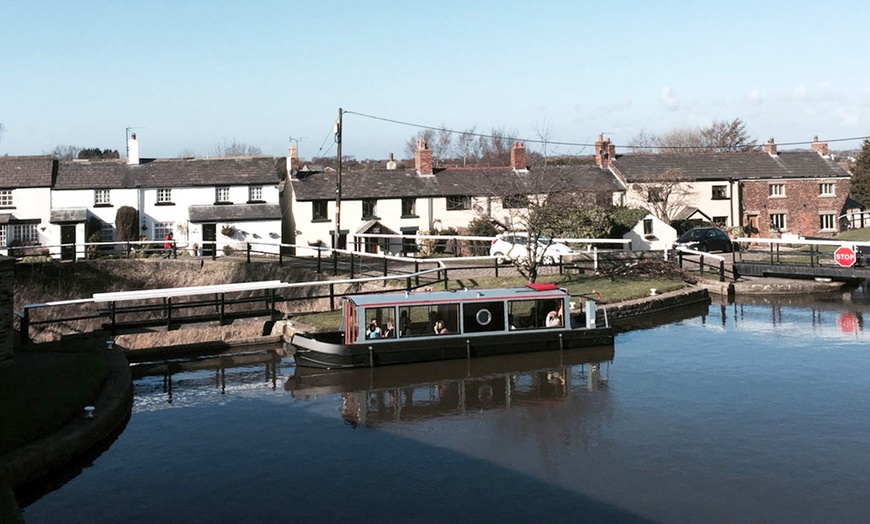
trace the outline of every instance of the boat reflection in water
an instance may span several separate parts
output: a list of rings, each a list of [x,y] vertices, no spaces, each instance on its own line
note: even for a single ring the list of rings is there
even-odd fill
[[[613,345],[573,350],[532,353],[464,360],[345,370],[326,371],[312,368],[297,367],[294,374],[285,382],[285,389],[298,398],[339,394],[342,400],[340,409],[343,419],[353,425],[376,426],[392,422],[422,420],[475,411],[512,408],[563,400],[573,391],[583,390],[594,391],[606,388],[614,350]]]

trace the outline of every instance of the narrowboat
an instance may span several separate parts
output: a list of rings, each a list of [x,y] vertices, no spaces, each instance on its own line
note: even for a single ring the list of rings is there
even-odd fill
[[[598,307],[601,303],[593,296],[581,295],[584,307],[579,307],[567,290],[552,284],[543,283],[517,288],[389,293],[347,296],[343,298],[341,327],[336,331],[294,334],[291,343],[297,365],[330,369],[366,367],[455,359],[464,359],[516,353],[561,350],[613,344],[613,331],[603,309],[602,324],[598,324]]]

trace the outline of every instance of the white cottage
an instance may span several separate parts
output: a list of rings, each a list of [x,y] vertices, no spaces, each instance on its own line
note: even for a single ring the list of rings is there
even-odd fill
[[[49,156],[1,156],[0,161],[0,255],[23,253],[32,254],[40,254],[42,250],[33,246],[47,245],[51,238],[50,226],[51,216],[51,189],[57,169],[57,161]],[[15,248],[10,252],[9,247]]]
[[[623,235],[624,239],[631,240],[631,251],[638,251],[661,250],[670,249],[678,237],[677,230],[652,214],[648,214],[640,220],[635,225],[630,231]]]

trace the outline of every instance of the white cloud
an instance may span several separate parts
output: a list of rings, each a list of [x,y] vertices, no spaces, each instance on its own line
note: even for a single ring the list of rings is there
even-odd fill
[[[760,92],[756,89],[752,89],[747,93],[746,97],[748,101],[754,103],[758,103],[762,102],[762,97]]]
[[[672,110],[678,110],[678,103],[677,99],[672,90],[670,86],[664,86],[661,91],[661,97],[662,101],[667,109]]]

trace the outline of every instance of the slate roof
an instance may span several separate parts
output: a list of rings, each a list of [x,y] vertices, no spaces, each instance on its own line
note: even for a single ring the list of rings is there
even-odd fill
[[[92,161],[63,161],[59,163],[55,185],[55,189],[119,189],[123,188],[194,187],[200,186],[277,184],[280,179],[275,157],[259,156],[255,157],[244,157],[143,160],[139,165],[128,165],[124,159]]]
[[[197,205],[189,206],[189,220],[194,223],[209,222],[234,222],[249,221],[272,220],[281,220],[282,216],[281,210],[279,204],[236,204],[234,205]]]
[[[628,182],[640,182],[654,180],[669,169],[682,169],[689,178],[695,180],[763,179],[780,178],[815,178],[850,177],[849,173],[836,163],[814,152],[781,152],[776,157],[764,152],[752,152],[750,153],[708,153],[686,154],[624,155],[613,161],[613,165],[625,178]]]
[[[0,188],[10,189],[25,188],[51,187],[57,168],[57,162],[50,156],[1,156],[0,161]]]
[[[618,181],[609,171],[593,166],[570,166],[537,169],[527,172],[516,172],[509,167],[451,168],[436,169],[434,175],[419,175],[413,170],[369,169],[342,173],[342,199],[424,197],[504,195],[511,193],[519,193],[521,188],[546,188],[547,192],[572,190],[581,191],[605,191],[610,192],[623,189]],[[300,172],[291,181],[297,201],[305,201],[335,198],[337,172]]]

